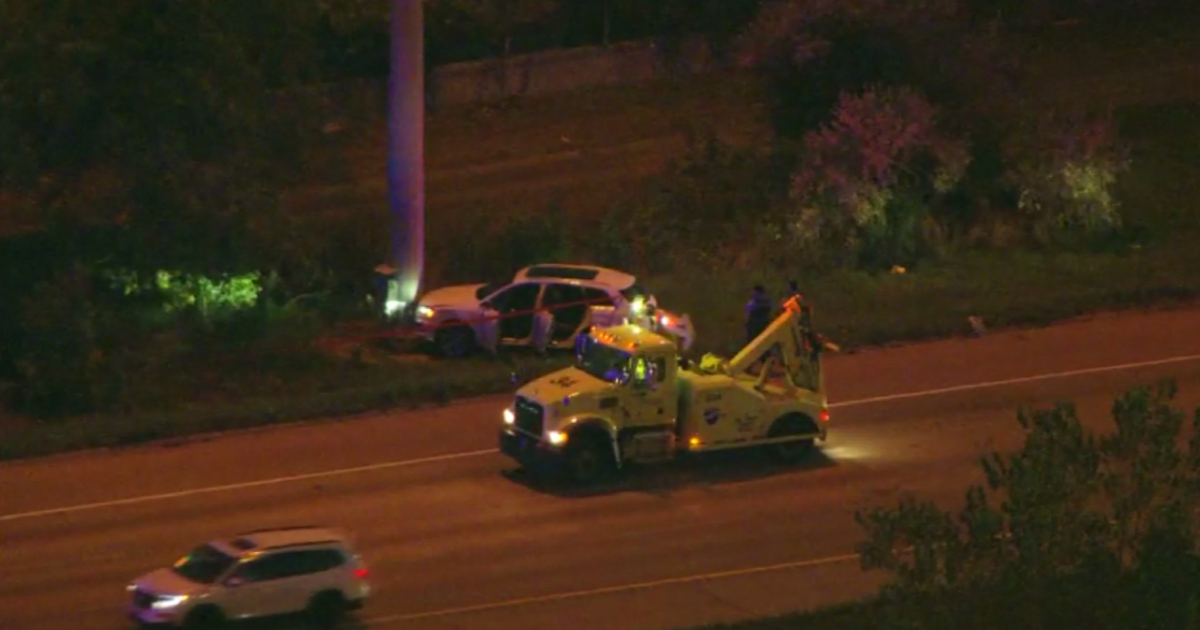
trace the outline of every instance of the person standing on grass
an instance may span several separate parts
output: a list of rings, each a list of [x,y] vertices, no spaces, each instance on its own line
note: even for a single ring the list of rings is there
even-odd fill
[[[770,325],[772,312],[774,307],[773,302],[767,294],[762,284],[754,286],[751,298],[746,305],[746,320],[745,324],[747,344],[753,341]]]
[[[536,353],[540,356],[545,357],[547,353],[554,326],[554,318],[553,313],[549,308],[543,307],[534,314],[533,345]]]
[[[482,318],[476,322],[474,326],[476,335],[479,345],[489,353],[492,357],[498,357],[499,327],[499,312],[489,307],[485,306],[482,313]]]

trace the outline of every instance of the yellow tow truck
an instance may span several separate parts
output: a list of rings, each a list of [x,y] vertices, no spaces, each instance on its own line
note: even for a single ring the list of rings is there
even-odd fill
[[[556,471],[581,485],[589,484],[623,471],[628,465],[666,461],[682,455],[737,448],[765,448],[784,461],[799,461],[808,455],[817,440],[826,440],[829,416],[821,359],[824,351],[838,349],[813,330],[811,308],[798,292],[785,302],[783,311],[765,330],[730,360],[706,354],[697,366],[679,355],[674,341],[634,324],[595,329],[578,338],[575,365],[538,378],[518,390],[512,405],[504,410],[499,437],[500,451],[534,474]]]

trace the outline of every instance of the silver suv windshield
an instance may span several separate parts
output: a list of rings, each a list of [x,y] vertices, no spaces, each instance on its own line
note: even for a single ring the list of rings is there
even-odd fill
[[[201,584],[211,584],[237,562],[237,558],[224,553],[210,545],[206,544],[196,548],[186,556],[177,561],[172,568],[174,572],[188,580]]]
[[[599,379],[613,383],[619,383],[627,371],[631,355],[616,348],[596,341],[587,336],[580,336],[580,343],[581,348],[577,355],[576,367],[581,370]]]

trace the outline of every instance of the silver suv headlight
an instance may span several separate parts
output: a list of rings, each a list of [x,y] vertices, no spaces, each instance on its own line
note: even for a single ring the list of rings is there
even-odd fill
[[[188,599],[188,595],[159,595],[151,604],[152,608],[160,610],[173,608],[183,603]]]

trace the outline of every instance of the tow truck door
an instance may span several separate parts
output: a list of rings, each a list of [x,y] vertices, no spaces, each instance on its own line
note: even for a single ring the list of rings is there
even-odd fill
[[[632,360],[630,386],[632,391],[629,400],[630,425],[638,427],[674,425],[678,410],[678,401],[675,391],[670,385],[673,381],[673,373],[668,372],[674,367],[665,355],[636,355]]]

